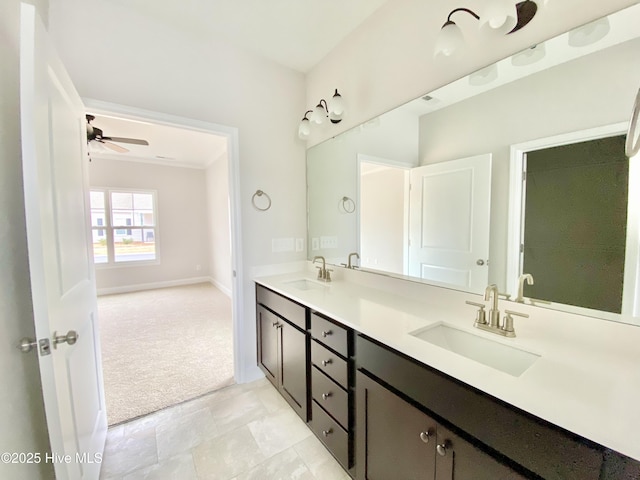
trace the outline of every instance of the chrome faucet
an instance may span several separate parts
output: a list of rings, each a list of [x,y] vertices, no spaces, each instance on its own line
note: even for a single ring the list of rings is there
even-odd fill
[[[318,280],[321,280],[326,282],[330,282],[331,278],[330,274],[331,270],[326,269],[326,262],[324,257],[322,256],[315,256],[313,259],[312,263],[315,264],[317,260],[321,260],[322,262],[322,266],[320,267],[315,267],[319,269],[318,274]]]
[[[524,299],[523,292],[525,279],[528,285],[534,285],[534,280],[532,275],[527,273],[520,275],[518,282],[518,291],[516,299],[514,301],[518,303],[524,303]]]
[[[493,299],[491,307],[489,311],[489,327],[498,327],[500,318],[500,313],[498,307],[499,294],[497,284],[492,284],[487,286],[485,290],[484,299],[486,301],[490,300],[492,293],[493,295]]]
[[[348,257],[348,263],[347,268],[352,269],[356,267],[352,264],[352,256],[355,256],[359,261],[360,257],[359,254],[356,252],[352,252],[354,253],[350,253]]]

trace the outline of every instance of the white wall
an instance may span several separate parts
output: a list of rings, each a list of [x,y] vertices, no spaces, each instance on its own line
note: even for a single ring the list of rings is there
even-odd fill
[[[231,250],[229,206],[228,160],[225,155],[212,163],[206,170],[207,201],[208,215],[210,262],[210,276],[214,284],[222,291],[230,295],[232,287],[231,266]]]
[[[35,337],[30,291],[23,195],[20,134],[19,85],[19,18],[20,4],[18,0],[3,0],[0,5],[0,148],[0,386],[0,452],[39,452],[43,457],[50,449],[41,390],[37,353],[22,354],[16,347],[19,339],[26,336]],[[0,478],[27,478],[36,480],[53,478],[52,464],[7,464],[0,461]],[[39,14],[46,17],[47,1],[37,2]]]
[[[154,285],[161,286],[194,282],[210,276],[210,246],[205,171],[201,169],[175,167],[136,162],[94,158],[90,164],[89,173],[91,187],[155,190],[157,195],[156,202],[158,212],[156,237],[160,262],[154,265],[122,266],[117,267],[96,265],[96,281],[99,294],[112,293],[150,287]]]
[[[406,209],[408,198],[408,171],[400,168],[381,167],[366,174],[361,174],[360,183],[360,267],[399,274],[405,274],[404,256],[407,240],[407,213]]]
[[[240,368],[247,378],[260,375],[256,365],[255,336],[255,294],[251,275],[256,267],[306,259],[306,252],[271,253],[272,237],[305,237],[306,227],[305,201],[304,147],[296,138],[300,114],[305,111],[303,75],[221,42],[204,42],[169,28],[119,5],[97,0],[55,0],[51,5],[50,32],[62,59],[81,96],[133,107],[239,128],[241,222],[242,234],[244,310],[241,321],[242,338]],[[268,212],[259,212],[251,207],[251,196],[259,188],[271,196],[274,204]]]
[[[467,0],[457,5],[448,0],[394,0],[384,5],[307,74],[307,105],[313,105],[321,98],[325,97],[337,87],[348,104],[347,114],[342,122],[332,128],[313,131],[308,144],[313,145],[476,70],[546,39],[637,2],[636,0],[553,0],[540,9],[533,21],[524,29],[511,35],[493,40],[483,40],[476,32],[476,23],[471,16],[463,14],[455,18],[469,40],[466,47],[453,58],[433,59],[433,53],[436,36],[453,7],[462,6],[478,11],[484,0]]]

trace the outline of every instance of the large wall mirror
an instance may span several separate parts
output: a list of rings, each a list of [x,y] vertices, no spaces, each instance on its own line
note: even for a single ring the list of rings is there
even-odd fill
[[[347,265],[349,255],[358,268],[475,293],[494,283],[514,302],[521,282],[526,303],[640,325],[640,158],[625,156],[627,129],[640,82],[640,4],[571,31],[487,67],[307,150],[308,221],[309,259],[321,255],[334,265]],[[517,281],[526,272],[534,278],[532,284]]]

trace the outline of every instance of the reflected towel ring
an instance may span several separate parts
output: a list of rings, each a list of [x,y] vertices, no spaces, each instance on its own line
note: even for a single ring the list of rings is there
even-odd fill
[[[355,202],[350,198],[346,196],[345,195],[342,199],[342,206],[346,213],[353,213],[355,210]]]
[[[640,115],[640,88],[635,100],[626,140],[625,151],[627,157],[631,158],[640,152],[640,132],[638,129],[638,119]]]
[[[252,203],[255,208],[260,211],[268,211],[271,206],[271,200],[268,194],[262,191],[263,190],[258,190],[253,194],[252,199]],[[268,203],[267,203],[266,207],[262,208],[256,204],[256,197],[261,197],[264,195],[266,198]]]

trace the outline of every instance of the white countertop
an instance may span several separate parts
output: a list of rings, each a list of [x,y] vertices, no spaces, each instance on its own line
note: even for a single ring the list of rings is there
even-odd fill
[[[500,300],[500,310],[509,309],[529,314],[530,318],[515,317],[516,338],[509,339],[473,328],[476,308],[465,304],[465,300],[482,302],[481,296],[381,276],[341,269],[333,275],[337,277],[323,288],[302,290],[289,282],[302,278],[313,279],[312,273],[302,272],[255,278],[256,282],[330,317],[423,363],[441,371],[497,398],[581,436],[640,461],[640,327],[612,322],[508,302]],[[414,337],[408,333],[443,321],[474,334],[540,355],[533,365],[517,377],[484,365]]]

